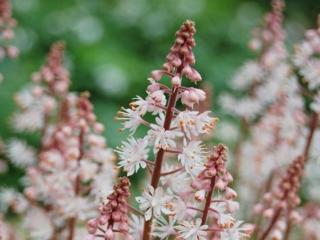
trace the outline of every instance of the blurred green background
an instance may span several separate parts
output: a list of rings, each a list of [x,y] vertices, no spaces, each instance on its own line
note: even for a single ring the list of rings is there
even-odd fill
[[[96,113],[100,121],[106,125],[106,135],[110,146],[115,147],[128,134],[117,132],[120,124],[113,119],[121,106],[126,106],[132,97],[144,94],[148,76],[150,71],[161,66],[174,39],[174,33],[185,19],[190,19],[196,22],[198,32],[196,36],[197,44],[195,51],[197,61],[196,67],[202,75],[204,80],[214,86],[214,101],[220,93],[228,89],[228,81],[242,62],[253,56],[246,46],[253,28],[262,22],[263,14],[270,9],[270,1],[224,0],[91,0],[58,0],[54,1],[28,0],[13,0],[14,17],[19,21],[14,42],[21,52],[20,57],[15,60],[6,60],[0,64],[0,70],[6,78],[0,87],[0,136],[5,140],[17,135],[10,126],[9,121],[10,116],[16,108],[13,99],[13,95],[30,81],[31,74],[39,69],[43,62],[50,46],[55,40],[63,40],[67,43],[66,66],[70,70],[72,82],[72,90],[77,91],[89,90],[92,95],[91,99],[94,104]],[[299,41],[302,37],[304,30],[315,25],[317,15],[320,11],[320,0],[289,0],[287,5],[285,26],[288,32],[288,44]],[[5,180],[5,184],[14,184],[20,172],[15,170],[10,172],[10,177],[0,177],[0,182]],[[213,101],[214,114],[220,118],[224,117],[223,112]]]

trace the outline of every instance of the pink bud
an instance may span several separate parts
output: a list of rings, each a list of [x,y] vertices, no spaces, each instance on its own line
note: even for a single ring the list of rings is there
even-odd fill
[[[267,209],[263,211],[263,216],[267,218],[271,218],[274,214],[274,210],[271,208]]]
[[[113,240],[114,238],[114,234],[112,230],[113,229],[108,228],[108,229],[105,234],[105,239],[108,240]]]
[[[174,76],[171,80],[172,85],[177,86],[181,86],[181,78],[177,76]]]
[[[228,187],[227,187],[225,191],[225,195],[226,199],[230,200],[236,198],[237,196],[236,190],[235,192],[233,189],[232,189]]]
[[[194,194],[196,200],[200,202],[202,202],[205,198],[206,193],[205,190],[200,190],[196,192],[195,195]]]
[[[156,81],[158,81],[162,78],[163,74],[163,71],[161,70],[155,70],[151,72],[151,78]]]

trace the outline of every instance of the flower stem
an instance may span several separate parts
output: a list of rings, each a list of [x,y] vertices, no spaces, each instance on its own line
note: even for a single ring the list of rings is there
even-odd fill
[[[163,126],[165,130],[169,130],[170,128],[173,116],[173,109],[175,106],[177,98],[178,92],[178,88],[174,87],[172,89],[172,93],[170,97],[166,112],[165,120]],[[161,169],[165,151],[163,150],[165,149],[159,149],[159,150],[156,157],[155,166],[152,173],[151,184],[151,185],[155,190],[158,186],[158,185],[161,175]],[[144,225],[143,236],[143,240],[150,240],[151,236],[150,236],[152,221],[152,217],[149,221],[145,221]]]
[[[79,136],[79,151],[80,153],[78,159],[77,158],[78,167],[80,167],[80,162],[84,155],[84,136],[85,132],[83,128],[81,128]],[[76,221],[76,217],[71,217],[68,221],[68,240],[74,240]],[[75,196],[79,196],[80,195],[81,185],[81,181],[79,173],[78,173],[76,177],[74,188]]]
[[[213,193],[215,185],[216,177],[214,177],[216,176],[212,177],[210,185],[210,189],[207,194],[206,199],[205,206],[203,212],[201,225],[204,225],[206,222],[210,208],[211,202],[212,193]]]

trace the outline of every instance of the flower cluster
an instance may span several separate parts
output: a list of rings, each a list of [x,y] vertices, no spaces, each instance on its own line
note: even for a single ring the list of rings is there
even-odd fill
[[[15,95],[15,100],[20,109],[21,110],[13,115],[12,124],[15,130],[19,132],[32,132],[46,129],[50,121],[56,121],[58,117],[58,112],[64,110],[60,110],[61,101],[68,95],[70,79],[69,81],[69,75],[63,65],[64,50],[65,46],[62,42],[58,42],[53,44],[49,53],[45,64],[40,71],[33,74],[32,78],[33,84],[23,89]]]
[[[231,86],[233,90],[247,92],[247,94],[242,98],[236,98],[228,94],[221,96],[220,101],[225,110],[232,114],[248,120],[253,120],[260,116],[269,105],[277,99],[281,90],[286,81],[290,76],[290,68],[285,60],[287,57],[287,53],[284,42],[285,34],[283,28],[283,16],[284,2],[281,0],[272,0],[272,11],[265,16],[264,25],[262,28],[255,29],[253,33],[253,37],[249,44],[250,48],[258,54],[257,59],[247,62],[240,68],[231,82]]]
[[[303,173],[305,162],[305,157],[299,157],[291,163],[283,177],[276,188],[272,192],[268,192],[264,194],[263,198],[263,202],[255,206],[255,211],[262,214],[265,218],[271,219],[269,225],[263,232],[260,238],[258,238],[262,240],[267,238],[270,233],[271,239],[279,240],[283,239],[283,232],[285,232],[286,226],[289,222],[295,222],[300,221],[301,217],[297,211],[295,211],[296,206],[299,205],[300,201],[301,201],[298,195],[299,190]]]
[[[46,63],[39,72],[33,75],[34,86],[17,95],[18,103],[24,104],[23,110],[14,117],[23,119],[26,124],[16,121],[18,129],[35,130],[40,130],[41,138],[41,146],[38,154],[23,142],[13,139],[8,145],[8,155],[13,163],[26,168],[24,196],[16,193],[9,205],[23,199],[25,204],[16,212],[25,214],[25,226],[29,231],[30,236],[34,239],[73,239],[81,230],[76,223],[86,221],[96,214],[96,205],[101,198],[112,191],[113,180],[116,174],[114,163],[115,157],[113,152],[107,146],[106,141],[102,134],[104,129],[103,125],[97,121],[93,111],[93,107],[88,98],[90,94],[86,93],[79,95],[69,92],[69,80],[68,73],[63,66],[63,55],[64,45],[60,42],[53,45],[50,52]],[[31,120],[40,116],[41,124],[31,127],[31,123],[24,119],[25,114],[30,114]]]
[[[116,239],[117,232],[126,236],[128,233],[128,198],[130,194],[129,190],[130,184],[129,180],[126,178],[120,178],[118,184],[114,186],[113,192],[108,196],[106,200],[100,205],[99,210],[99,217],[92,219],[88,222],[88,230],[91,235],[98,238],[100,237],[106,240],[111,240]],[[130,239],[128,235],[126,239]]]
[[[134,211],[129,223],[129,235],[134,238],[148,240],[153,236],[162,239],[173,237],[181,239],[206,239],[211,236],[220,235],[227,239],[239,239],[250,236],[252,226],[241,225],[230,214],[238,208],[238,203],[232,200],[236,195],[235,191],[226,186],[233,179],[225,168],[226,150],[223,145],[218,145],[210,155],[202,140],[211,133],[215,127],[217,119],[211,116],[210,110],[201,112],[194,110],[200,103],[206,100],[206,95],[203,90],[196,88],[183,86],[183,78],[189,79],[193,83],[198,83],[202,78],[198,71],[194,68],[195,58],[192,50],[195,45],[194,35],[196,31],[193,21],[186,21],[176,33],[176,39],[161,70],[152,71],[146,98],[136,97],[128,109],[124,108],[119,112],[118,119],[123,120],[123,129],[128,129],[131,134],[128,140],[123,142],[117,149],[120,160],[119,165],[126,171],[128,176],[135,174],[141,168],[150,171],[152,180],[140,197],[136,197],[140,210]],[[144,137],[134,138],[133,135],[141,124],[149,129]],[[219,187],[225,196],[218,194],[211,200],[212,192]],[[171,80],[171,87],[166,86],[161,80],[168,76]],[[154,117],[154,122],[147,121],[151,117],[144,117],[149,113]],[[217,181],[213,186],[209,185],[213,178]],[[135,214],[143,215],[144,220]],[[183,108],[179,107],[179,99]],[[144,221],[143,229],[140,223]],[[152,155],[156,157],[152,161]],[[221,221],[217,226],[217,220]],[[206,158],[210,159],[205,163]]]

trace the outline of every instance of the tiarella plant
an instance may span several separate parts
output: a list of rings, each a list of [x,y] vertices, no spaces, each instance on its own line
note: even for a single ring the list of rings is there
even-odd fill
[[[18,56],[19,52],[18,48],[12,45],[12,40],[14,37],[14,32],[13,30],[16,25],[16,21],[12,16],[12,8],[10,0],[0,0],[0,60],[2,60],[6,57],[11,58],[15,58]],[[3,77],[1,74],[1,81]]]
[[[137,97],[130,104],[130,109],[123,108],[118,117],[123,123],[123,128],[129,130],[131,134],[127,141],[123,142],[117,151],[120,159],[119,165],[126,171],[128,176],[132,175],[141,169],[146,169],[150,176],[150,180],[141,196],[136,197],[140,210],[135,209],[131,206],[132,211],[129,224],[125,215],[127,208],[113,202],[115,198],[114,194],[110,195],[102,206],[103,210],[99,219],[94,219],[89,222],[89,232],[94,236],[110,240],[115,239],[117,234],[129,235],[130,239],[142,239],[147,240],[152,238],[167,239],[172,237],[185,240],[202,239],[242,239],[249,236],[253,229],[253,225],[244,225],[233,217],[232,213],[238,209],[238,203],[234,201],[237,195],[235,191],[228,186],[232,180],[232,176],[226,169],[227,148],[220,144],[212,150],[207,149],[202,140],[207,135],[214,129],[217,119],[211,116],[211,111],[199,112],[192,109],[207,97],[204,91],[197,88],[183,86],[184,79],[188,80],[192,83],[198,83],[202,78],[198,71],[194,69],[195,59],[192,50],[195,46],[194,35],[196,31],[194,23],[187,20],[176,33],[176,39],[161,70],[152,71],[146,98]],[[134,139],[133,134],[140,125],[148,128],[146,136]],[[150,122],[146,116],[149,112],[155,122]],[[122,213],[115,214],[118,218],[114,221],[113,211]],[[170,83],[170,87],[164,84],[166,78]],[[116,185],[115,192],[120,187]]]
[[[86,93],[78,95],[69,91],[69,75],[63,65],[64,44],[58,42],[53,45],[48,56],[47,61],[40,71],[33,75],[33,84],[17,94],[16,100],[21,110],[13,116],[15,129],[21,131],[39,131],[41,138],[40,149],[37,153],[23,142],[13,139],[8,145],[8,155],[15,165],[26,168],[24,195],[8,190],[2,191],[2,200],[7,198],[7,205],[17,212],[25,216],[24,225],[29,231],[29,236],[33,239],[84,239],[86,231],[81,230],[85,222],[97,214],[96,205],[104,195],[112,191],[113,180],[116,174],[114,163],[115,157],[111,149],[107,147],[105,139],[102,135],[104,127],[101,123],[97,122],[93,107],[88,98],[90,94]]]

